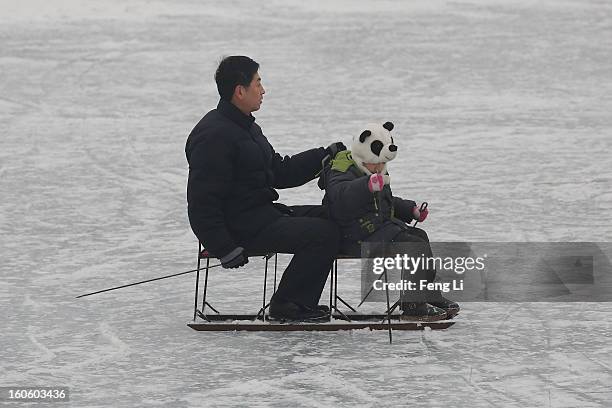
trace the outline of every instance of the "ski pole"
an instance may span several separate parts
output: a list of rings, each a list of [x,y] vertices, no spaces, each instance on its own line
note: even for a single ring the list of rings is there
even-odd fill
[[[156,278],[146,280],[119,286],[101,290],[77,296],[76,298],[80,298],[92,295],[110,291],[137,285],[159,280],[170,278],[195,272],[202,269],[195,269],[183,272],[173,274]],[[209,266],[208,269],[214,268],[222,265],[217,263],[217,265]]]

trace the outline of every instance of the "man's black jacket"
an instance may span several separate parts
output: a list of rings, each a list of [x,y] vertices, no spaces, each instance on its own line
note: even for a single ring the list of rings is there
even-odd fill
[[[315,178],[321,167],[321,161],[326,154],[325,148],[312,149],[292,156],[283,157],[276,153],[251,115],[246,115],[228,101],[221,100],[216,109],[207,113],[190,133],[185,148],[189,169],[189,176],[187,190],[188,214],[192,229],[198,238],[214,256],[220,258],[239,246],[243,246],[261,229],[283,215],[272,203],[280,197],[274,188],[286,188],[299,186]]]

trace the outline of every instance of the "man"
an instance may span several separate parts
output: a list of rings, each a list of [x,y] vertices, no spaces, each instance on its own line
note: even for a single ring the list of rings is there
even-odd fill
[[[210,253],[219,259],[224,268],[236,268],[248,263],[248,253],[261,252],[278,252],[295,254],[285,271],[270,305],[270,316],[277,319],[300,320],[321,320],[327,317],[327,308],[317,305],[331,266],[338,252],[340,235],[334,223],[323,218],[326,213],[321,206],[301,206],[289,207],[273,202],[280,198],[274,188],[288,188],[302,185],[312,180],[321,169],[322,159],[328,155],[334,157],[337,152],[346,149],[342,143],[335,143],[326,148],[322,147],[283,157],[276,153],[256,123],[251,113],[260,109],[265,93],[258,70],[260,65],[246,56],[230,56],[221,61],[215,75],[215,79],[220,98],[217,108],[207,113],[193,129],[187,140],[186,154],[190,169],[187,191],[189,221],[193,231]]]

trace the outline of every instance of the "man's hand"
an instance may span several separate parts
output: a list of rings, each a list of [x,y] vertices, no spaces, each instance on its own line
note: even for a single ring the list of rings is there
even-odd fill
[[[335,142],[337,143],[333,143],[326,148],[327,155],[328,154],[331,158],[331,159],[335,158],[336,154],[341,151],[347,150],[346,146],[341,142]]]
[[[413,218],[419,222],[422,222],[427,218],[428,214],[428,209],[426,208],[422,209],[424,210],[419,210],[418,206],[414,206],[412,212]]]
[[[241,247],[237,247],[232,251],[228,254],[221,258],[220,257],[220,261],[224,269],[236,268],[240,267],[248,263],[248,258],[244,254],[244,249]]]

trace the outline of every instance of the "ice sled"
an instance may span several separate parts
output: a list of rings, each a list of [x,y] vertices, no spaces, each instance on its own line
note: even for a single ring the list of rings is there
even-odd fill
[[[399,315],[393,313],[396,307],[390,304],[389,293],[387,288],[387,311],[382,314],[361,314],[338,294],[338,259],[360,259],[353,256],[339,255],[332,266],[329,279],[330,285],[329,307],[332,312],[330,319],[326,321],[313,323],[307,322],[276,321],[269,318],[267,311],[270,305],[267,301],[267,286],[269,266],[273,258],[274,290],[276,289],[278,253],[247,253],[249,257],[263,257],[265,261],[264,270],[264,277],[262,286],[263,296],[260,310],[255,314],[222,314],[208,301],[207,296],[212,255],[199,242],[196,273],[193,320],[187,326],[197,331],[334,331],[364,329],[375,330],[387,330],[389,334],[389,339],[392,343],[392,330],[423,330],[427,328],[434,330],[445,329],[453,325],[455,321],[419,322],[400,320]],[[201,307],[199,302],[200,272],[204,273]],[[344,305],[348,310],[342,311],[339,306]]]

